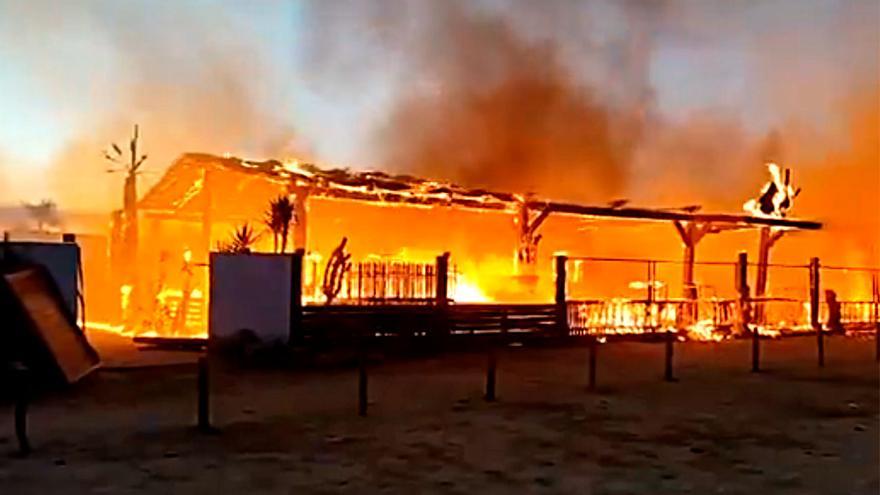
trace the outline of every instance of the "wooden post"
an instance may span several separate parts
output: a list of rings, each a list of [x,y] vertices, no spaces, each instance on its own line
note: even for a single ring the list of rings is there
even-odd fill
[[[197,365],[197,416],[198,430],[203,433],[207,433],[211,431],[210,416],[210,395],[209,366],[207,357],[203,356],[198,358]]]
[[[811,324],[816,333],[817,339],[817,349],[818,365],[820,368],[824,367],[824,338],[822,326],[819,320],[820,299],[820,266],[818,257],[811,258],[809,267],[810,273],[810,318]]]
[[[445,252],[441,255],[437,256],[435,264],[436,268],[435,273],[435,301],[438,306],[446,306],[448,303],[448,270],[450,254],[449,252]]]
[[[25,456],[29,455],[32,451],[28,436],[27,419],[28,408],[30,400],[31,390],[31,378],[29,370],[23,365],[19,364],[13,368],[13,378],[15,381],[15,392],[14,419],[15,432],[19,447],[18,455]]]
[[[436,257],[434,279],[435,289],[436,323],[435,321],[436,334],[439,336],[444,336],[449,334],[449,301],[448,292],[449,264],[450,252],[445,252]]]
[[[487,372],[486,377],[485,400],[491,402],[496,400],[496,372],[497,360],[494,342],[490,342],[487,354]]]
[[[303,249],[296,249],[291,255],[291,292],[288,337],[288,344],[291,345],[300,341],[303,335],[302,328],[303,309],[302,298],[303,261],[305,253]]]
[[[596,391],[596,370],[598,346],[599,345],[598,340],[595,336],[591,336],[590,338],[588,354],[588,390],[592,391]]]
[[[566,267],[568,258],[564,255],[557,255],[555,258],[555,271],[556,275],[555,286],[555,298],[557,325],[557,329],[560,335],[567,336],[569,332],[568,323],[566,294],[567,284],[567,272]]]

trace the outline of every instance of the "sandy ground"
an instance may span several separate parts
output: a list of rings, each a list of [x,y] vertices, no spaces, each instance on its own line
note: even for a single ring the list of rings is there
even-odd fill
[[[585,350],[507,348],[499,354],[498,402],[486,403],[481,398],[486,360],[483,354],[452,354],[410,361],[384,360],[370,366],[370,410],[367,419],[356,416],[356,372],[348,367],[305,371],[247,371],[212,368],[213,416],[220,433],[205,436],[195,431],[195,372],[191,356],[149,354],[146,363],[183,362],[166,367],[126,368],[138,361],[138,352],[117,349],[116,367],[99,371],[67,393],[41,398],[31,409],[31,437],[36,451],[26,459],[15,458],[11,414],[0,425],[0,492],[6,494],[173,493],[504,493],[653,494],[702,493],[878,494],[878,371],[871,341],[842,338],[829,339],[827,368],[817,370],[813,339],[800,338],[764,344],[765,373],[749,374],[749,342],[677,345],[677,383],[662,382],[662,346],[647,344],[611,344],[600,348],[598,393],[585,391]]]

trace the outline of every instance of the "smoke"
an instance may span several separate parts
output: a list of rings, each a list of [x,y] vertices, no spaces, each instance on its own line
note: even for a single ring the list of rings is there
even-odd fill
[[[142,194],[172,160],[184,151],[226,152],[255,157],[277,156],[302,149],[286,119],[284,109],[290,101],[276,100],[283,83],[281,70],[269,66],[264,47],[257,43],[255,33],[238,22],[233,12],[192,2],[91,2],[85,3],[35,1],[5,5],[7,16],[20,26],[0,34],[0,43],[17,47],[28,60],[35,82],[50,95],[59,115],[65,118],[64,144],[53,155],[50,168],[41,175],[56,200],[65,207],[105,210],[120,207],[122,177],[106,174],[101,152],[111,141],[124,145],[131,136],[133,124],[141,124],[142,148],[149,156],[141,188]]]
[[[817,234],[793,245],[835,259],[878,264],[880,182],[878,159],[878,60],[880,4],[872,1],[834,2],[822,0],[760,2],[640,1],[542,2],[516,1],[439,2],[354,0],[310,4],[306,18],[322,28],[311,35],[309,47],[315,85],[332,94],[349,86],[335,81],[382,82],[393,87],[381,100],[388,113],[372,125],[373,146],[365,154],[384,167],[482,186],[594,203],[619,195],[652,206],[704,205],[704,210],[739,211],[743,201],[755,195],[767,177],[764,162],[772,160],[792,168],[803,191],[795,203],[793,215],[822,220],[832,235]]]
[[[877,4],[870,2],[835,3],[818,0],[803,2],[659,2],[649,1],[535,2],[510,0],[474,2],[360,1],[314,3],[306,11],[311,24],[322,26],[310,37],[311,63],[318,84],[332,93],[340,81],[390,79],[395,88],[387,98],[388,115],[374,124],[372,157],[383,166],[456,180],[473,185],[511,189],[592,201],[623,193],[645,201],[697,200],[709,206],[729,207],[752,193],[762,180],[764,158],[804,163],[839,146],[847,136],[842,98],[866,86],[877,85]],[[792,138],[811,133],[812,139]]]
[[[320,70],[334,78],[362,75],[353,60],[366,60],[367,67],[392,54],[383,64],[398,77],[387,117],[378,122],[373,135],[374,153],[378,162],[402,171],[453,180],[471,186],[540,193],[566,199],[601,199],[622,192],[629,179],[629,165],[645,116],[643,107],[648,99],[647,63],[650,46],[649,34],[619,49],[621,64],[607,77],[624,75],[626,83],[606,92],[597,91],[565,62],[565,49],[599,43],[586,34],[564,46],[550,32],[573,4],[551,3],[517,3],[517,17],[505,16],[487,6],[455,2],[403,2],[388,10],[386,2],[338,2],[313,5],[312,17],[325,28],[312,40]],[[352,51],[339,33],[354,29],[352,18],[375,28],[365,33],[368,41],[364,49]],[[650,10],[661,11],[658,2]],[[522,19],[534,20],[523,26]]]

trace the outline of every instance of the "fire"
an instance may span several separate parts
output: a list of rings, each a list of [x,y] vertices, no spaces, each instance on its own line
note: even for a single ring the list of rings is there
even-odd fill
[[[748,200],[743,206],[744,211],[759,217],[783,218],[791,208],[793,200],[799,193],[800,189],[795,190],[791,184],[790,169],[785,170],[784,177],[778,164],[768,162],[767,167],[770,174],[770,180],[764,185],[758,198]]]
[[[459,276],[456,281],[452,296],[452,298],[455,302],[466,303],[481,303],[490,302],[491,300],[483,291],[479,285],[463,276]]]

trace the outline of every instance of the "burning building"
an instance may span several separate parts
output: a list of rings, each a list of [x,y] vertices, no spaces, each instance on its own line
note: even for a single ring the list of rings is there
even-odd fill
[[[653,252],[685,251],[674,273],[657,273],[656,263],[646,274],[639,267],[621,289],[608,280],[620,278],[620,268],[604,275],[596,260],[572,257],[567,291],[574,297],[577,283],[588,287],[601,297],[639,299],[647,288],[649,300],[677,298],[696,301],[698,286],[710,286],[708,273],[695,277],[696,246],[706,235],[725,231],[817,229],[821,224],[770,214],[701,214],[698,207],[655,209],[628,207],[623,201],[597,207],[550,201],[533,196],[461,187],[455,184],[405,175],[320,168],[312,164],[271,160],[258,162],[229,157],[190,153],[180,156],[139,202],[140,232],[138,283],[142,294],[136,298],[129,284],[122,287],[123,305],[130,313],[135,305],[154,306],[138,326],[162,334],[203,334],[205,325],[208,253],[217,250],[241,225],[250,224],[254,251],[279,250],[265,224],[269,202],[280,196],[289,198],[292,205],[291,248],[305,251],[303,297],[306,302],[327,302],[321,285],[328,259],[344,238],[352,260],[340,299],[350,301],[418,301],[433,298],[434,259],[442,253],[452,253],[449,298],[456,303],[491,302],[544,302],[554,299],[552,254],[598,252],[610,241],[622,255],[645,257],[646,239]],[[730,269],[718,273],[716,286],[730,285]],[[621,234],[621,224],[640,226],[637,234]],[[736,249],[728,250],[731,263]],[[590,262],[589,276],[582,274]]]

